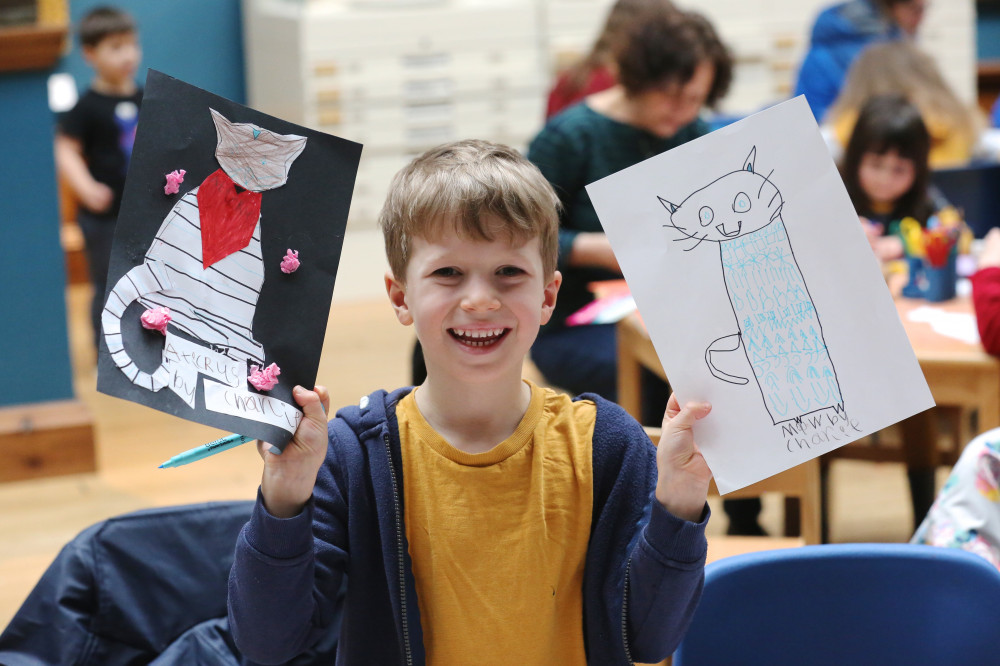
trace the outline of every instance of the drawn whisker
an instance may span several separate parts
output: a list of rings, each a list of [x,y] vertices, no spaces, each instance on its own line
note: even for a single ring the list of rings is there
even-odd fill
[[[772,170],[764,179],[758,192],[757,198],[759,199],[765,183],[771,182],[769,180],[770,175],[773,174],[774,169],[772,169]]]
[[[776,198],[780,196],[780,194],[777,190],[774,195],[768,204],[768,207],[770,207],[774,200]]]
[[[772,215],[770,219],[772,222],[780,216],[783,207],[783,203],[778,206],[778,207]]]
[[[693,250],[698,247],[701,243],[707,239],[708,235],[706,234],[698,239],[697,243],[691,247],[684,250],[686,252]],[[681,239],[676,239],[679,240]]]
[[[677,241],[683,241],[688,239],[692,237],[690,233],[683,227],[677,225],[671,222],[671,223],[661,225],[664,227],[668,227],[673,228],[681,233],[682,237],[670,239],[676,242]]]

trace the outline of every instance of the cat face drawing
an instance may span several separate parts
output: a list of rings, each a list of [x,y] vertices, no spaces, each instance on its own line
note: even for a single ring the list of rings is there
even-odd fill
[[[279,134],[252,124],[232,122],[213,109],[209,109],[218,136],[215,156],[221,168],[210,174],[201,184],[183,194],[164,219],[141,264],[128,271],[110,291],[102,316],[103,335],[114,363],[136,385],[154,392],[170,384],[171,372],[166,361],[150,373],[137,367],[122,341],[122,315],[135,300],[147,308],[168,307],[172,318],[168,326],[239,364],[251,362],[264,367],[267,352],[253,336],[253,322],[265,275],[260,238],[262,193],[285,185],[292,164],[306,147],[306,137]],[[232,378],[233,385],[246,379],[245,375]]]
[[[754,166],[756,151],[754,146],[740,171],[730,172],[691,194],[677,205],[659,196],[659,201],[670,213],[670,225],[684,236],[676,240],[692,239],[696,242],[685,250],[690,251],[705,241],[720,243],[752,233],[769,225],[780,216],[784,202],[778,189],[767,177],[756,173]]]
[[[784,200],[769,176],[757,174],[754,164],[757,150],[753,147],[740,170],[727,173],[686,197],[678,206],[661,197],[656,197],[670,213],[670,223],[662,225],[680,232],[676,241],[695,241],[683,250],[691,251],[706,241],[716,243],[726,295],[734,316],[733,332],[708,342],[703,355],[709,372],[717,379],[735,385],[748,385],[752,374],[773,424],[800,420],[806,415],[830,408],[842,415],[844,407],[836,371],[824,338],[821,321],[795,257],[782,216]],[[749,363],[749,369],[739,360],[741,356]]]
[[[218,140],[215,156],[225,173],[240,187],[253,192],[261,192],[285,185],[291,165],[305,147],[306,138],[294,135],[280,135],[249,123],[232,123],[216,110],[210,109],[216,129]]]

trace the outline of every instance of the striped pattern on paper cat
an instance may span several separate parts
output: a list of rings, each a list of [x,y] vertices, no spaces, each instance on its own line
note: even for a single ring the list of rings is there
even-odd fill
[[[264,358],[263,347],[252,336],[253,319],[264,278],[259,218],[249,246],[220,260],[205,270],[202,265],[200,220],[197,199],[197,187],[180,199],[165,219],[148,250],[143,264],[134,268],[119,281],[109,296],[102,319],[108,346],[116,363],[134,383],[151,386],[152,391],[163,387],[155,371],[151,376],[138,370],[134,376],[129,369],[135,367],[123,347],[119,329],[121,316],[130,303],[137,300],[146,308],[169,307],[172,318],[170,325],[238,361],[252,361],[263,366]]]

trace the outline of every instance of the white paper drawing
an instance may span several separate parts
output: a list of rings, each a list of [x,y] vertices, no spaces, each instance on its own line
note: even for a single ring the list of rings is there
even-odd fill
[[[696,425],[696,437],[722,493],[733,491],[827,452],[934,405],[882,275],[835,166],[803,98],[795,98],[587,186],[588,190],[673,389],[681,400],[709,400],[714,413]]]
[[[755,171],[755,146],[740,168],[722,176],[686,197],[679,205],[658,197],[670,214],[668,226],[693,243],[685,251],[697,250],[704,242],[709,245],[701,250],[707,252],[718,249],[721,269],[738,331],[713,340],[705,350],[705,360],[711,374],[721,380],[742,385],[750,381],[746,376],[729,374],[717,367],[714,355],[743,352],[753,369],[753,375],[773,423],[794,420],[830,407],[840,415],[845,413],[835,369],[823,336],[820,319],[796,260],[782,217],[783,200],[779,188],[767,177]]]

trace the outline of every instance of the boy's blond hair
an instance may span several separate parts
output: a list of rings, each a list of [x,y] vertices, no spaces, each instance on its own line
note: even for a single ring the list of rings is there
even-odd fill
[[[513,149],[503,145],[480,140],[464,140],[432,148],[416,158],[394,176],[384,205],[379,216],[379,225],[383,232],[390,269],[397,280],[404,281],[414,237],[427,238],[436,233],[449,233],[442,224],[451,223],[459,234],[470,238],[493,241],[499,233],[512,241],[525,241],[538,237],[545,276],[550,277],[555,270],[558,251],[558,197],[537,167]],[[499,229],[486,216],[501,220],[505,224]]]

